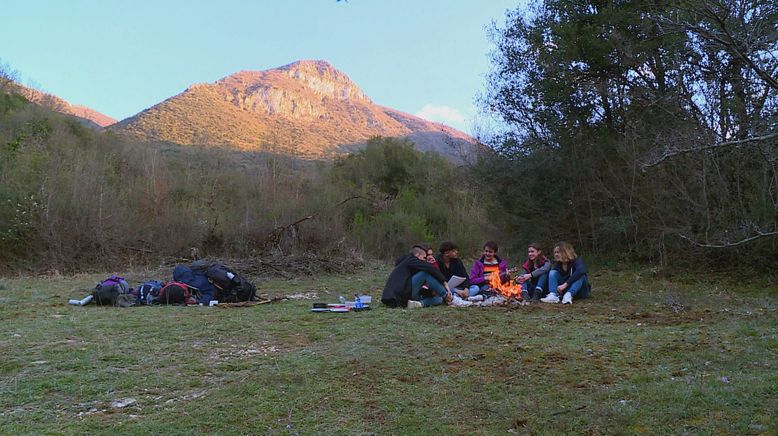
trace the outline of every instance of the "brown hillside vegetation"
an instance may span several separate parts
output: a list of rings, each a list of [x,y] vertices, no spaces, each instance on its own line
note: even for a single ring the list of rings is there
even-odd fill
[[[85,125],[92,128],[102,128],[108,126],[118,121],[106,115],[85,106],[71,104],[62,98],[31,88],[16,84],[12,84],[15,91],[22,95],[29,101],[46,107],[60,113],[77,117]]]
[[[471,153],[476,142],[468,135],[438,123],[433,123],[412,115],[374,104],[356,84],[326,61],[299,61],[279,68],[262,71],[242,71],[210,84],[196,84],[181,93],[117,124],[114,129],[148,140],[166,141],[182,144],[225,145],[247,150],[267,150],[311,158],[331,157],[361,147],[367,139],[375,136],[409,138],[421,151],[433,151],[459,159]]]

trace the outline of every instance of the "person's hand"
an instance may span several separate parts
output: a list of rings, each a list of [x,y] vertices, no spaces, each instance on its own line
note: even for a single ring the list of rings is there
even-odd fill
[[[467,290],[463,289],[461,289],[456,290],[456,292],[460,297],[464,299],[468,297],[469,296],[469,292]]]
[[[450,304],[453,299],[453,297],[449,289],[444,297],[444,300],[446,304]]]
[[[568,285],[567,283],[563,283],[557,287],[557,291],[560,293],[564,292],[568,287]]]

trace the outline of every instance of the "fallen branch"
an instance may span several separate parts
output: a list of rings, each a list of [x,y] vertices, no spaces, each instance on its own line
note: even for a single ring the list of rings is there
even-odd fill
[[[555,416],[576,411],[579,411],[584,409],[588,406],[584,405],[576,408],[566,409],[552,413],[551,416]]]
[[[266,237],[261,245],[261,251],[265,251],[269,247],[280,247],[281,238],[286,231],[296,235],[298,225],[306,221],[314,218],[329,208],[324,208],[312,214],[301,218],[287,225],[278,226]],[[364,197],[358,196],[352,196],[341,201],[330,207],[331,208],[336,208],[354,199],[365,199]]]

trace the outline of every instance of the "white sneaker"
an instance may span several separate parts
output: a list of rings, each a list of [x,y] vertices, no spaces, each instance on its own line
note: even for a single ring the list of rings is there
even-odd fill
[[[408,300],[407,307],[407,309],[420,308],[424,307],[420,301],[412,300]]]
[[[455,294],[452,299],[451,306],[458,307],[467,307],[473,304],[472,302],[464,300],[462,298]]]
[[[479,302],[484,300],[484,296],[482,295],[474,295],[476,296],[471,296],[467,298],[467,301],[474,302]]]
[[[563,297],[562,302],[562,304],[572,304],[573,300],[573,299],[572,295],[568,292],[566,292]]]
[[[540,300],[541,301],[545,303],[557,303],[559,302],[559,298],[557,294],[555,293],[549,293],[548,295]]]

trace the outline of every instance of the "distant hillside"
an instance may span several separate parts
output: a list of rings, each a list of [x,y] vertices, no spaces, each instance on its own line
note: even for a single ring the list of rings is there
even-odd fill
[[[167,141],[182,144],[226,145],[243,149],[273,151],[313,158],[329,157],[356,149],[372,136],[409,138],[423,151],[435,151],[459,160],[472,153],[476,144],[474,139],[455,129],[373,103],[356,84],[326,61],[299,61],[276,69],[238,72],[211,84],[194,84],[183,92],[116,124],[112,128],[144,139]]]
[[[77,117],[86,125],[93,128],[102,128],[108,126],[118,121],[106,115],[84,106],[77,105],[73,105],[61,98],[54,95],[45,93],[22,85],[14,84],[17,92],[22,95],[28,100],[32,102],[49,108],[55,111]]]

